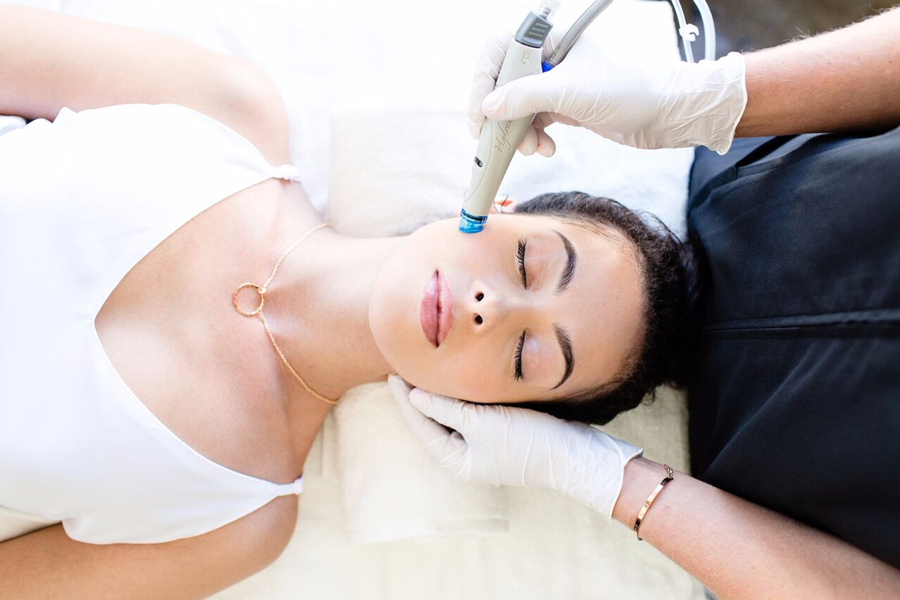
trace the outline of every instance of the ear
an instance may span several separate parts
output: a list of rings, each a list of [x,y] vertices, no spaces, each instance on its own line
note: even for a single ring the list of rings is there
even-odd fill
[[[504,194],[500,194],[495,199],[490,209],[489,213],[494,214],[501,213],[506,214],[515,212],[518,201]]]

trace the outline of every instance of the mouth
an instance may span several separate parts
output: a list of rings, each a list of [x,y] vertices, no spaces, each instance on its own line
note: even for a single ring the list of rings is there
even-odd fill
[[[439,272],[435,271],[426,283],[420,302],[419,315],[420,325],[426,338],[431,344],[437,348],[445,341],[453,324],[453,301],[452,294],[446,280]]]

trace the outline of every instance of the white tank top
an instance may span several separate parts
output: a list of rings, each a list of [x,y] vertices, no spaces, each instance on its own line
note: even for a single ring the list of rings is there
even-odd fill
[[[253,144],[232,129],[196,111],[177,105],[130,104],[76,112],[63,108],[54,122],[40,119],[0,137],[0,345],[0,507],[61,523],[69,537],[86,543],[159,543],[206,533],[250,513],[277,497],[302,492],[302,479],[282,485],[239,473],[203,457],[165,427],[131,391],[108,360],[93,323],[106,299],[133,266],[190,219],[230,195],[273,177],[297,179],[294,166],[272,167]]]

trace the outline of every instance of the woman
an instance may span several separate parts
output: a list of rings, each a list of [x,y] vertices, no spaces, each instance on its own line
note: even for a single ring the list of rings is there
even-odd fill
[[[508,402],[559,399],[622,387],[652,333],[679,326],[679,311],[687,307],[681,249],[664,229],[651,227],[612,202],[576,196],[526,205],[527,215],[496,215],[482,235],[465,237],[451,220],[431,224],[405,238],[349,239],[324,228],[288,165],[287,119],[279,94],[268,78],[246,63],[157,35],[32,9],[2,6],[0,13],[8,31],[0,50],[9,60],[0,73],[0,112],[36,119],[25,128],[0,137],[0,221],[3,233],[0,269],[26,296],[5,298],[0,349],[0,506],[63,522],[0,544],[0,574],[5,590],[19,598],[46,594],[199,597],[231,585],[274,561],[292,535],[305,458],[331,405],[349,388],[394,373],[442,393],[480,400],[502,397]],[[670,308],[650,317],[657,279]],[[46,47],[32,44],[34,38],[56,40]]]

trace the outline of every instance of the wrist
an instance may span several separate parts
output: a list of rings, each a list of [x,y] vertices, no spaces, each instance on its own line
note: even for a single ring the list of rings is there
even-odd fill
[[[681,63],[681,77],[675,83],[678,87],[674,98],[670,101],[665,120],[672,123],[691,124],[683,129],[682,139],[677,139],[677,147],[690,147],[702,145],[720,154],[725,154],[731,146],[738,126],[747,104],[746,69],[744,58],[740,53],[733,52],[715,61],[702,60],[698,63]]]
[[[643,504],[655,488],[666,475],[664,467],[658,463],[647,459],[641,456],[629,461],[624,470],[622,490],[612,512],[612,518],[622,523],[631,529]]]
[[[570,472],[566,476],[565,484],[557,489],[577,499],[584,504],[611,520],[614,506],[621,492],[624,479],[624,470],[629,461],[642,454],[643,449],[608,435],[593,427],[585,426],[584,442],[572,446],[579,449],[578,455],[569,457]]]

